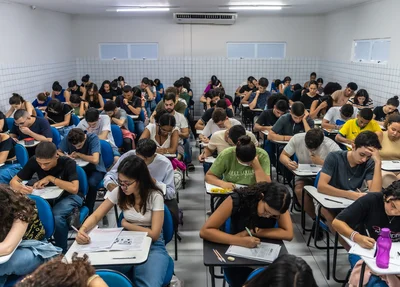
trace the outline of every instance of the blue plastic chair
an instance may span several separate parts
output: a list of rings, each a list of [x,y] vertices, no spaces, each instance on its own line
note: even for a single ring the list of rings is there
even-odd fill
[[[89,188],[88,183],[87,176],[85,172],[80,166],[76,166],[76,170],[78,175],[79,187],[79,192],[81,193],[86,197]],[[82,224],[89,214],[89,210],[88,207],[84,206],[80,207],[80,224]]]
[[[111,124],[111,129],[115,144],[118,148],[121,148],[123,145],[123,135],[120,127],[114,124]]]
[[[61,141],[61,137],[59,132],[55,127],[51,127],[52,133],[52,142],[56,145],[57,149]]]
[[[104,140],[100,140],[101,149],[101,153],[106,169],[109,169],[113,163],[114,162],[113,151],[111,146],[110,143]]]
[[[11,130],[11,129],[14,124],[14,118],[6,118],[7,125],[9,130]]]
[[[135,127],[133,119],[129,116],[127,116],[128,129],[131,133],[135,133]]]
[[[261,267],[257,269],[255,269],[255,270],[251,272],[246,281],[250,281],[251,280],[259,274],[263,272],[265,270],[266,270],[267,267]]]
[[[28,152],[25,147],[20,144],[16,144],[14,148],[15,148],[15,152],[18,163],[23,167],[25,166],[29,159],[29,155]]]
[[[45,235],[46,239],[50,239],[54,233],[55,229],[55,222],[51,207],[47,200],[44,199],[39,196],[33,195],[29,195],[29,199],[30,198],[36,202],[38,213],[39,218],[45,230]]]
[[[78,116],[74,114],[72,114],[72,119],[73,125],[78,126],[78,125],[80,122],[80,120]]]
[[[37,117],[40,118],[44,118],[44,114],[43,114],[42,110],[35,108],[36,114]]]
[[[109,287],[132,287],[133,283],[123,274],[119,272],[114,270],[104,269],[98,269],[100,270],[96,270],[96,274],[98,274],[105,282]]]

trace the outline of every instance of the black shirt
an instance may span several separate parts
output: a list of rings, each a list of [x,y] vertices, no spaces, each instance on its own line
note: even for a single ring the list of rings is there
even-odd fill
[[[115,96],[118,96],[122,95],[122,89],[120,87],[116,87],[118,88],[114,90],[113,88],[112,91],[113,92]]]
[[[124,101],[124,97],[121,95],[116,98],[116,102],[115,100],[117,106],[125,110],[126,111],[128,115],[133,115],[132,111],[130,110],[128,106],[124,104],[123,99]],[[134,96],[133,96],[131,100],[131,101],[127,102],[133,107],[136,108],[141,107],[141,98]]]
[[[383,106],[377,106],[373,111],[373,112],[375,116],[375,120],[377,121],[381,121],[381,122],[385,121],[387,114],[385,114],[383,110]]]
[[[3,133],[8,131],[9,127],[8,127],[5,115],[0,111],[0,120],[4,120],[4,123],[2,131],[0,128],[0,133]]]
[[[215,108],[210,108],[205,111],[201,118],[204,124],[208,124],[207,123],[212,117],[212,113],[214,112]],[[227,108],[226,111],[227,115],[229,118],[233,118],[233,113],[232,109]]]
[[[46,109],[47,117],[49,118],[48,120],[50,125],[62,122],[64,121],[64,117],[69,113],[71,113],[72,107],[67,104],[62,103],[62,111],[59,113],[54,113],[49,111],[48,106]],[[73,124],[72,120],[72,116],[71,115],[70,121],[68,125],[69,126]]]
[[[273,112],[273,109],[269,109],[264,111],[263,111],[259,117],[258,118],[256,123],[262,126],[273,126],[276,122],[278,119]]]
[[[248,85],[244,85],[244,87],[243,85],[239,91],[239,94],[243,94],[244,92],[253,91],[251,92],[256,92],[257,90],[257,89],[255,86],[252,90]]]
[[[39,165],[36,160],[35,155],[29,159],[27,163],[23,168],[23,169],[19,171],[17,175],[20,179],[25,180],[30,180],[35,173],[37,173],[39,180],[44,178],[49,175],[65,181],[71,182],[78,179],[78,175],[76,169],[76,162],[72,159],[63,156],[58,158],[56,166],[48,171],[44,171]]]
[[[15,142],[10,136],[9,138],[3,141],[0,141],[0,153],[5,151],[9,151],[8,152],[7,160],[15,157],[15,148],[14,148],[16,143]]]
[[[319,99],[320,98],[320,94],[319,96],[318,94],[313,97],[308,96],[307,93],[304,93],[301,97],[300,101],[304,104],[305,108],[305,109],[309,110],[310,109],[313,102],[314,101]]]
[[[78,90],[72,90],[71,88],[70,93],[71,95],[75,95],[73,94],[80,96],[78,97],[82,97],[83,93],[81,91],[79,86],[77,89]]]
[[[112,90],[111,90],[108,92],[105,91],[105,90],[101,90],[98,92],[102,95],[103,99],[112,100],[113,100],[113,97],[116,96],[116,92],[115,92]]]
[[[39,118],[31,116],[35,119],[35,122],[29,128],[33,133],[39,134],[47,138],[52,138],[52,131],[49,122],[44,118]],[[16,125],[13,125],[10,132],[11,134],[15,134],[19,140],[25,139],[26,138],[30,138],[30,136],[23,133],[20,130]]]
[[[388,228],[392,231],[390,235],[393,242],[400,242],[400,216],[395,217],[387,216],[384,206],[383,193],[379,192],[372,192],[360,198],[351,205],[342,211],[336,218],[347,223],[352,228],[359,232],[363,235],[368,236],[365,230],[368,229],[370,236],[376,240],[378,237],[382,228]]]
[[[296,90],[293,94],[291,99],[293,102],[300,101],[302,96],[302,91],[304,90],[300,89],[298,90]]]

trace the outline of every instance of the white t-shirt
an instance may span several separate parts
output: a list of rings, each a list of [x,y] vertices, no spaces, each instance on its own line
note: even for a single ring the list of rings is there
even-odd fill
[[[89,133],[93,133],[97,135],[99,135],[104,131],[108,131],[107,141],[108,140],[114,150],[116,147],[112,133],[110,119],[108,115],[100,115],[97,123],[95,127],[94,128],[90,128],[86,120],[87,119],[82,119],[78,125],[77,128],[79,128]]]
[[[184,115],[180,113],[175,111],[174,114],[174,115],[176,122],[176,128],[180,131],[185,128],[188,128],[188,124],[187,120]],[[179,144],[183,144],[183,139],[179,137]]]
[[[214,133],[211,137],[207,147],[212,150],[217,150],[218,154],[222,152],[222,151],[231,146],[225,140],[225,130],[221,130]],[[249,131],[246,131],[246,134],[249,136],[256,147],[258,146],[258,142],[254,134]]]
[[[296,154],[299,164],[312,164],[310,153],[305,144],[305,137],[306,133],[300,133],[293,136],[283,150],[290,156]],[[341,150],[337,143],[328,137],[324,137],[322,144],[314,151],[314,154],[318,156],[323,160],[324,160],[330,152],[339,151]]]
[[[161,145],[157,142],[156,138],[155,138],[157,134],[156,125],[155,123],[151,123],[146,126],[147,131],[148,129],[150,134],[150,139],[154,141],[157,145],[157,147],[164,148],[170,148],[171,144],[171,137],[172,133],[169,135],[168,136],[165,142]],[[175,132],[173,131],[177,130],[177,127],[175,127],[172,132]]]
[[[325,113],[324,119],[329,121],[330,124],[338,125],[340,126],[344,124],[348,119],[343,119],[340,112],[341,107],[331,107],[326,114]],[[356,117],[358,113],[358,109],[354,107],[354,112],[352,116],[352,118],[355,118]]]
[[[163,197],[160,192],[156,191],[152,191],[149,195],[147,203],[146,210],[145,214],[138,212],[132,207],[128,209],[123,211],[124,218],[129,222],[142,226],[147,227],[151,227],[152,211],[164,211],[164,201]],[[110,200],[113,204],[117,204],[118,202],[119,187],[117,187],[110,192],[107,192],[104,198]]]
[[[217,124],[216,125],[212,119],[210,119],[207,123],[204,129],[202,134],[206,137],[209,137],[217,131],[226,130],[225,128],[223,129],[219,128]],[[238,120],[231,118],[229,118],[229,120],[231,124],[231,126],[237,125],[241,125],[241,124]]]

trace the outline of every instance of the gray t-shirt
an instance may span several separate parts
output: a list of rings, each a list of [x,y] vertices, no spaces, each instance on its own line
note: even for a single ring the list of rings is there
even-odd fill
[[[290,139],[289,143],[285,146],[284,151],[291,156],[295,153],[300,164],[312,164],[310,153],[305,144],[305,137],[306,133],[300,133],[295,135]],[[339,146],[331,139],[325,136],[322,143],[313,153],[318,156],[323,160],[325,160],[330,152],[339,151],[341,150]]]
[[[282,115],[277,121],[272,128],[272,131],[279,135],[283,135],[292,136],[296,134],[305,132],[305,128],[304,127],[303,122],[297,123],[294,122],[290,113],[288,114]],[[310,128],[314,128],[314,122],[312,119],[308,117],[307,120],[308,125],[309,124]]]
[[[117,149],[117,148],[115,144],[111,129],[110,119],[108,115],[100,115],[97,123],[95,127],[94,128],[90,128],[86,120],[87,119],[82,119],[78,125],[77,128],[79,128],[89,133],[93,133],[97,135],[99,135],[104,131],[108,131],[108,134],[107,139],[113,149]]]
[[[321,172],[326,174],[330,176],[331,178],[329,185],[339,189],[346,190],[352,190],[354,191],[362,186],[364,180],[368,181],[372,180],[374,172],[374,161],[370,159],[363,163],[354,167],[351,167],[348,161],[347,156],[348,151],[339,151],[335,152],[331,152],[327,157],[324,162]]]
[[[113,117],[120,120],[125,120],[125,121],[122,127],[123,127],[128,130],[128,125],[127,114],[125,110],[120,108],[117,108],[117,112],[115,113]],[[107,115],[105,111],[104,111],[100,114],[103,115]],[[112,124],[116,124],[111,120],[110,118],[110,123]]]

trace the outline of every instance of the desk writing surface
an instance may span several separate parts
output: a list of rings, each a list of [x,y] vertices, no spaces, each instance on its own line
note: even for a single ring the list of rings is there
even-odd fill
[[[37,145],[41,142],[39,141],[34,140],[34,143],[30,145],[25,145],[25,141],[24,140],[20,140],[19,142],[18,140],[18,144],[19,144],[27,148],[38,146]]]
[[[34,189],[32,193],[34,195],[36,195],[42,197],[43,199],[50,200],[56,199],[60,197],[64,191],[64,190],[60,188],[57,186],[49,186],[42,189]]]
[[[400,160],[383,160],[382,163],[382,167],[381,165],[382,170],[389,171],[400,171]]]
[[[230,194],[233,192],[221,193],[215,193],[211,192],[211,189],[214,188],[221,188],[221,187],[207,183],[206,181],[205,183],[206,191],[208,194],[217,195],[225,195]],[[237,184],[235,184],[236,188],[246,187],[245,185]]]
[[[324,207],[326,208],[333,209],[343,209],[351,205],[354,201],[349,199],[338,197],[328,195],[318,192],[318,190],[313,186],[304,186],[305,190],[320,204]],[[337,201],[341,203],[333,202]],[[330,201],[330,200],[334,200],[335,201]]]
[[[214,163],[216,159],[217,158],[212,157],[214,156],[210,156],[206,158],[205,157],[205,162],[208,163]]]
[[[127,115],[133,119],[137,119],[140,117],[137,115]]]

